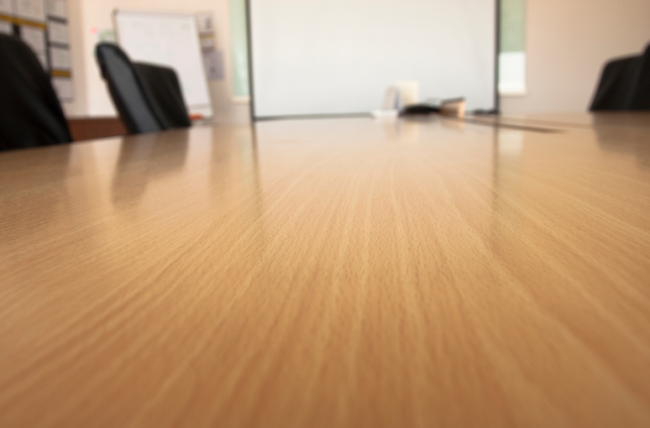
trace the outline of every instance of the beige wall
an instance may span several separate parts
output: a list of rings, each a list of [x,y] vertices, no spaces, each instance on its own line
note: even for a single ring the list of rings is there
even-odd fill
[[[217,49],[222,51],[224,56],[225,80],[209,82],[216,120],[220,122],[242,122],[248,120],[248,104],[238,104],[232,101],[230,32],[229,21],[229,0],[69,0],[70,26],[73,40],[71,48],[73,52],[73,70],[75,81],[75,99],[73,103],[67,103],[64,107],[69,115],[96,116],[115,116],[116,114],[94,57],[94,48],[99,39],[98,32],[113,28],[112,13],[117,8],[135,10],[191,13],[209,11],[213,13],[216,30],[216,39]],[[93,33],[90,29],[97,29],[97,33]]]
[[[602,66],[607,59],[617,56],[638,53],[650,40],[650,0],[527,0],[527,96],[502,98],[501,105],[503,113],[570,112],[585,111],[590,103]],[[69,115],[115,115],[114,111],[94,59],[93,48],[98,39],[89,32],[94,27],[100,30],[112,27],[111,14],[116,7],[134,9],[179,12],[213,11],[217,31],[217,47],[224,52],[226,80],[210,83],[216,118],[223,122],[242,122],[248,119],[248,104],[235,104],[232,100],[230,34],[228,0],[69,0],[69,12],[72,38],[73,68],[75,79],[75,101],[64,106]]]
[[[611,57],[639,53],[650,40],[650,0],[527,0],[527,95],[522,97],[502,98],[501,106],[503,113],[571,112],[587,110],[597,83],[602,65]]]

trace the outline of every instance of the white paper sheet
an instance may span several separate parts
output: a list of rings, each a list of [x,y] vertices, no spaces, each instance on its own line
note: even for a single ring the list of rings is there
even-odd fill
[[[52,79],[52,83],[55,90],[60,100],[65,101],[69,101],[73,99],[73,83],[71,78],[59,78],[57,77]]]
[[[13,27],[11,23],[6,21],[0,21],[0,33],[5,34],[12,34]]]
[[[11,16],[13,13],[13,4],[12,0],[0,0],[0,13]]]
[[[52,43],[69,44],[68,26],[54,21],[49,20],[48,23],[48,33],[50,42]]]
[[[47,9],[48,15],[60,18],[67,18],[67,9],[65,0],[47,0]]]
[[[44,0],[16,0],[16,15],[22,18],[34,21],[41,22],[45,22],[46,17],[45,6]]]
[[[70,53],[68,49],[64,49],[55,47],[51,47],[49,51],[50,55],[51,67],[56,70],[71,70],[71,64]]]
[[[45,34],[44,30],[34,27],[24,25],[20,27],[21,39],[25,41],[35,52],[42,52],[44,53],[46,49],[45,44]]]

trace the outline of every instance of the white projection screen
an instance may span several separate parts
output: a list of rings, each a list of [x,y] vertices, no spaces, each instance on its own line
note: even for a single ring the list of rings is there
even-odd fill
[[[249,0],[249,25],[252,68],[251,80],[253,91],[253,116],[258,119],[292,116],[353,114],[370,112],[380,107],[386,87],[402,80],[418,80],[421,99],[466,97],[468,110],[496,110],[497,0]]]

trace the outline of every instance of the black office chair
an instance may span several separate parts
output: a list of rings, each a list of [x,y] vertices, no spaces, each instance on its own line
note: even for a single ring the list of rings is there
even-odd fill
[[[0,151],[4,151],[32,147],[69,143],[72,139],[65,116],[48,75],[30,47],[14,36],[0,34]]]
[[[153,65],[132,63],[125,52],[115,44],[101,43],[96,46],[96,54],[102,75],[106,82],[112,99],[117,110],[128,131],[133,134],[160,131],[178,127],[190,127],[189,117],[183,118],[179,112],[182,108],[186,115],[185,107],[180,90],[180,86],[173,70]],[[173,79],[169,77],[171,71]]]
[[[191,126],[191,123],[182,92],[179,80],[175,71],[171,68],[150,64],[136,62],[134,65],[143,79],[144,84],[146,85],[149,93],[153,98],[153,102],[157,105],[162,117],[165,127],[169,129],[174,128],[186,128]]]
[[[633,98],[631,105],[631,110],[650,110],[650,43],[646,48],[646,49],[642,57],[643,59],[640,65],[640,69],[636,92]]]
[[[116,45],[108,43],[99,43],[96,48],[96,55],[101,74],[105,81],[114,104],[120,116],[128,131],[133,134],[161,131],[165,129],[162,119],[162,113],[158,111],[157,106],[153,103],[152,98],[140,75],[126,54]]]
[[[590,108],[591,111],[615,111],[650,110],[650,44],[643,55],[616,59],[608,62],[603,69],[598,87]]]

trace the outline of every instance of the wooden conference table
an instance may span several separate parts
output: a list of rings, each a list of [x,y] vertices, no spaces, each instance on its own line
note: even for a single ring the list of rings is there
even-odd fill
[[[257,123],[254,133],[246,126],[217,126],[0,154],[0,427],[650,427],[650,114],[585,116],[577,122],[504,117],[501,127],[437,118],[424,121],[378,122],[366,118]]]

